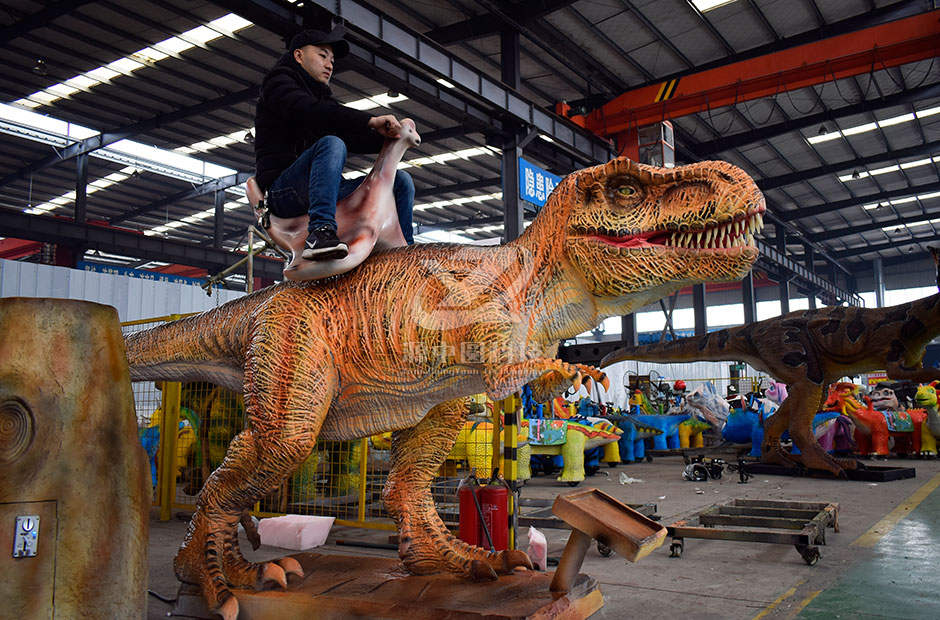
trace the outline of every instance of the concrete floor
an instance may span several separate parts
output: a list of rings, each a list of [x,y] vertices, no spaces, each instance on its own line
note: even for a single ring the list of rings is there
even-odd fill
[[[840,533],[828,531],[818,564],[808,567],[793,547],[785,545],[687,539],[681,558],[669,558],[669,541],[635,565],[616,556],[602,557],[592,545],[581,571],[597,579],[606,605],[591,618],[599,620],[622,620],[626,618],[720,620],[857,618],[940,619],[940,582],[934,565],[940,534],[940,460],[892,459],[879,465],[915,467],[917,474],[913,479],[879,483],[759,476],[739,485],[736,475],[705,483],[685,482],[681,476],[684,466],[680,457],[660,457],[651,462],[606,468],[577,487],[594,486],[626,503],[656,503],[664,525],[681,515],[735,498],[839,502]],[[171,561],[184,536],[188,515],[161,523],[153,513],[150,535],[150,589],[171,600],[176,594],[177,585]],[[335,526],[320,553],[394,557],[396,552],[335,545],[337,539],[386,543],[389,532]],[[572,488],[541,475],[524,486],[523,497],[550,499]],[[549,556],[560,556],[568,535],[566,530],[544,529],[549,543]],[[150,595],[148,619],[165,618],[172,606]],[[283,550],[264,547],[245,555],[254,561],[285,555]],[[643,482],[619,484],[620,471]],[[525,531],[520,531],[521,546],[526,547]]]

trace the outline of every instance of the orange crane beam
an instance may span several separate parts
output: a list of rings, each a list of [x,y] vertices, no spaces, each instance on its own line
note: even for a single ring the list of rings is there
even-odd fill
[[[600,108],[586,115],[571,117],[574,122],[605,138],[658,122],[811,86],[826,82],[940,56],[940,9],[929,12],[706,71],[625,92]]]

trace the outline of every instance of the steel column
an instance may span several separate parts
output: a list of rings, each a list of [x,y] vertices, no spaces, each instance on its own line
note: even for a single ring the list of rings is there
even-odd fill
[[[76,222],[82,223],[86,222],[87,202],[88,166],[88,154],[83,154],[76,159],[76,183],[74,207],[74,218]]]
[[[213,246],[218,249],[222,248],[224,237],[224,213],[225,193],[223,189],[217,189],[214,194],[214,229]]]
[[[881,258],[876,258],[873,263],[874,280],[875,304],[877,308],[881,308],[885,306],[885,286],[883,268],[883,262]]]
[[[692,285],[693,298],[694,318],[695,325],[694,332],[696,336],[704,336],[707,332],[706,299],[706,292],[704,283]]]
[[[754,292],[753,277],[753,272],[749,271],[742,280],[742,300],[744,311],[744,324],[750,324],[756,322],[757,318],[756,307],[756,301]]]

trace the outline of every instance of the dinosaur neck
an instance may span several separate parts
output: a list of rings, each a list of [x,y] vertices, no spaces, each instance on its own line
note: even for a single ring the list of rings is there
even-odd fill
[[[626,315],[675,292],[685,286],[687,282],[669,282],[660,286],[638,291],[618,298],[601,298],[593,295],[585,279],[566,257],[565,246],[567,224],[563,213],[543,210],[537,219],[515,240],[507,244],[532,260],[538,271],[536,280],[537,296],[529,295],[535,310],[530,335],[541,342],[550,343],[576,336],[594,328],[606,318]]]
[[[567,258],[564,249],[567,225],[565,214],[546,206],[536,220],[516,239],[507,244],[533,262],[535,272],[529,296],[530,317],[529,332],[530,342],[537,342],[547,347],[596,327],[603,317],[596,300],[590,292],[584,279],[576,273]]]

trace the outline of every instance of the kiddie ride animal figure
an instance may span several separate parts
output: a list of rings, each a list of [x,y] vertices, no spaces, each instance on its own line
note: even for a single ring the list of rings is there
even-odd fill
[[[843,377],[884,369],[890,379],[927,383],[940,379],[940,370],[923,367],[922,360],[927,343],[940,334],[940,297],[939,293],[926,298],[889,307],[871,308],[834,306],[792,312],[782,316],[733,328],[714,331],[701,338],[686,338],[661,344],[623,348],[604,357],[601,367],[626,359],[666,363],[687,362],[691,360],[714,361],[743,360],[753,367],[786,383],[790,389],[790,396],[765,425],[761,460],[791,465],[798,459],[807,467],[825,470],[845,478],[844,468],[853,469],[859,465],[855,459],[832,457],[822,449],[813,436],[812,421],[822,403],[826,387]],[[780,444],[781,436],[786,429],[803,454],[798,457],[785,453]],[[935,260],[939,257],[937,248],[930,248]]]
[[[672,169],[651,168],[622,158],[568,175],[559,183],[534,221],[519,238],[497,248],[428,243],[378,252],[342,277],[313,282],[289,282],[269,287],[206,312],[127,336],[126,345],[132,380],[208,380],[244,393],[248,424],[231,444],[226,458],[204,484],[186,538],[173,564],[179,580],[199,585],[210,609],[231,620],[239,614],[232,588],[260,588],[267,580],[285,586],[288,574],[304,575],[299,563],[289,558],[259,563],[247,562],[238,550],[237,525],[243,512],[274,489],[307,458],[318,439],[348,441],[392,430],[391,468],[382,498],[399,531],[399,554],[406,569],[416,574],[449,573],[463,577],[490,578],[531,563],[518,549],[492,552],[463,543],[449,532],[436,511],[430,490],[433,477],[450,450],[466,418],[469,395],[483,392],[496,401],[529,383],[537,401],[544,402],[589,378],[610,386],[606,376],[596,369],[551,358],[561,339],[573,337],[610,317],[629,313],[692,283],[741,279],[759,255],[750,235],[760,229],[765,201],[753,181],[738,168],[722,162],[704,162]]]
[[[937,455],[937,441],[940,437],[940,413],[938,413],[938,393],[937,388],[938,382],[918,386],[914,399],[915,403],[919,408],[925,409],[926,419],[922,424],[921,443],[921,454],[932,457]]]
[[[581,423],[575,420],[533,419],[522,422],[522,427],[527,434],[527,442],[517,450],[518,466],[518,480],[523,481],[531,478],[530,460],[532,455],[562,455],[564,464],[563,468],[556,480],[575,486],[585,478],[585,452],[602,446],[611,445],[615,447],[622,434],[621,430],[608,422],[597,419],[584,420],[591,423]]]
[[[921,453],[922,428],[927,416],[925,411],[917,409],[906,409],[900,405],[895,389],[882,381],[865,399],[868,406],[845,411],[856,423],[856,437],[859,453],[866,456],[886,457],[891,449],[889,439],[894,439],[894,452],[898,454],[917,454]]]

